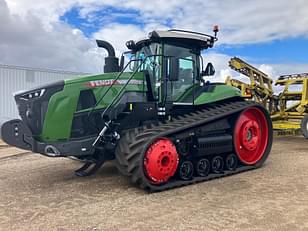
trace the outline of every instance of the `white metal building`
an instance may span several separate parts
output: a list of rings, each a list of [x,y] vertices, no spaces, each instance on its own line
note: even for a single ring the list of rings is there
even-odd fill
[[[45,69],[32,68],[13,66],[0,64],[0,125],[4,122],[10,119],[18,118],[19,117],[17,109],[13,95],[13,93],[18,91],[30,89],[37,86],[65,79],[75,78],[82,75],[86,75],[86,73],[80,73],[65,71],[61,71]]]

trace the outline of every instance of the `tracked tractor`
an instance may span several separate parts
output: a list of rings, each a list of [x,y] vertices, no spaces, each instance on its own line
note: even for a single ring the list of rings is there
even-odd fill
[[[244,101],[239,90],[221,83],[211,83],[205,79],[216,71],[210,62],[204,68],[201,52],[213,46],[217,39],[218,28],[215,27],[213,35],[181,30],[153,31],[144,39],[137,41],[130,41],[126,43],[128,50],[120,59],[116,57],[112,45],[104,41],[97,41],[98,46],[106,49],[109,54],[105,59],[104,74],[84,77],[59,82],[15,94],[15,98],[21,118],[6,122],[1,128],[3,140],[11,145],[51,157],[72,157],[84,162],[83,166],[75,172],[77,176],[85,176],[93,174],[107,161],[113,161],[120,173],[130,178],[133,183],[143,189],[150,191],[159,191],[225,176],[260,167],[268,157],[272,144],[272,124],[266,109],[261,104]],[[130,61],[124,61],[128,56]]]

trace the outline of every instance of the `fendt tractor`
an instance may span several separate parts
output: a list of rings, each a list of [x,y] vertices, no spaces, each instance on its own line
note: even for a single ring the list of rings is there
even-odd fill
[[[211,83],[205,79],[215,74],[214,66],[210,61],[204,69],[201,52],[212,47],[217,40],[218,27],[214,27],[214,34],[210,35],[182,30],[152,31],[145,40],[129,41],[125,44],[129,50],[122,55],[120,59],[115,56],[115,51],[111,44],[105,41],[97,40],[98,46],[107,50],[108,55],[105,59],[104,74],[77,78],[58,82],[23,92],[19,92],[14,95],[21,118],[6,122],[1,129],[3,141],[11,145],[51,157],[72,157],[85,163],[74,173],[78,176],[87,176],[93,174],[107,161],[113,161],[121,174],[129,177],[135,185],[148,191],[158,191],[229,175],[260,167],[268,157],[272,144],[272,124],[266,109],[258,103],[245,101],[238,89],[221,83]],[[124,60],[128,57],[129,61]]]

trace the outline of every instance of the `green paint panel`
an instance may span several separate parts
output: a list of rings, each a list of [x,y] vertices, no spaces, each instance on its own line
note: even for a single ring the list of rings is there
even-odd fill
[[[203,93],[198,97],[194,100],[195,105],[200,105],[210,103],[217,101],[223,100],[234,97],[241,97],[241,95],[240,91],[236,88],[229,86],[218,84],[220,85],[216,85],[214,91],[212,92],[205,92]]]
[[[98,101],[107,90],[118,75],[118,73],[110,73],[106,74],[91,76],[87,76],[75,79],[65,81],[65,85],[63,90],[55,94],[50,98],[41,136],[41,140],[50,142],[53,141],[66,140],[70,138],[71,128],[74,114],[76,111],[80,93],[83,90],[92,89],[97,101]],[[123,73],[118,82],[112,86],[111,90],[106,95],[96,109],[102,109],[109,105],[114,98],[124,86],[128,79],[132,73]],[[124,90],[123,93],[131,91],[136,92],[142,92],[146,91],[146,87],[144,86],[143,73],[136,73],[131,81]],[[90,111],[91,109],[82,110],[84,111]]]
[[[45,141],[51,141],[64,140],[69,138],[71,129],[72,118],[77,106],[79,95],[79,89],[75,86],[72,87],[66,84],[63,91],[57,93],[52,96],[48,104],[48,109],[45,117],[41,139]]]

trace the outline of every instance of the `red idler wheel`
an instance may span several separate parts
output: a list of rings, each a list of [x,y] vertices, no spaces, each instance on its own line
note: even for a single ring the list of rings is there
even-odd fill
[[[175,146],[172,141],[166,138],[160,138],[153,142],[149,147],[145,154],[144,159],[144,167],[147,177],[151,180],[153,184],[159,184],[167,182],[175,173],[177,169],[179,161],[179,157]]]
[[[266,152],[267,147],[269,138],[269,128],[266,116],[262,110],[257,107],[250,107],[242,112],[238,118],[235,126],[234,133],[234,144],[236,153],[239,159],[245,164],[249,165],[253,165],[257,163],[263,156]]]

